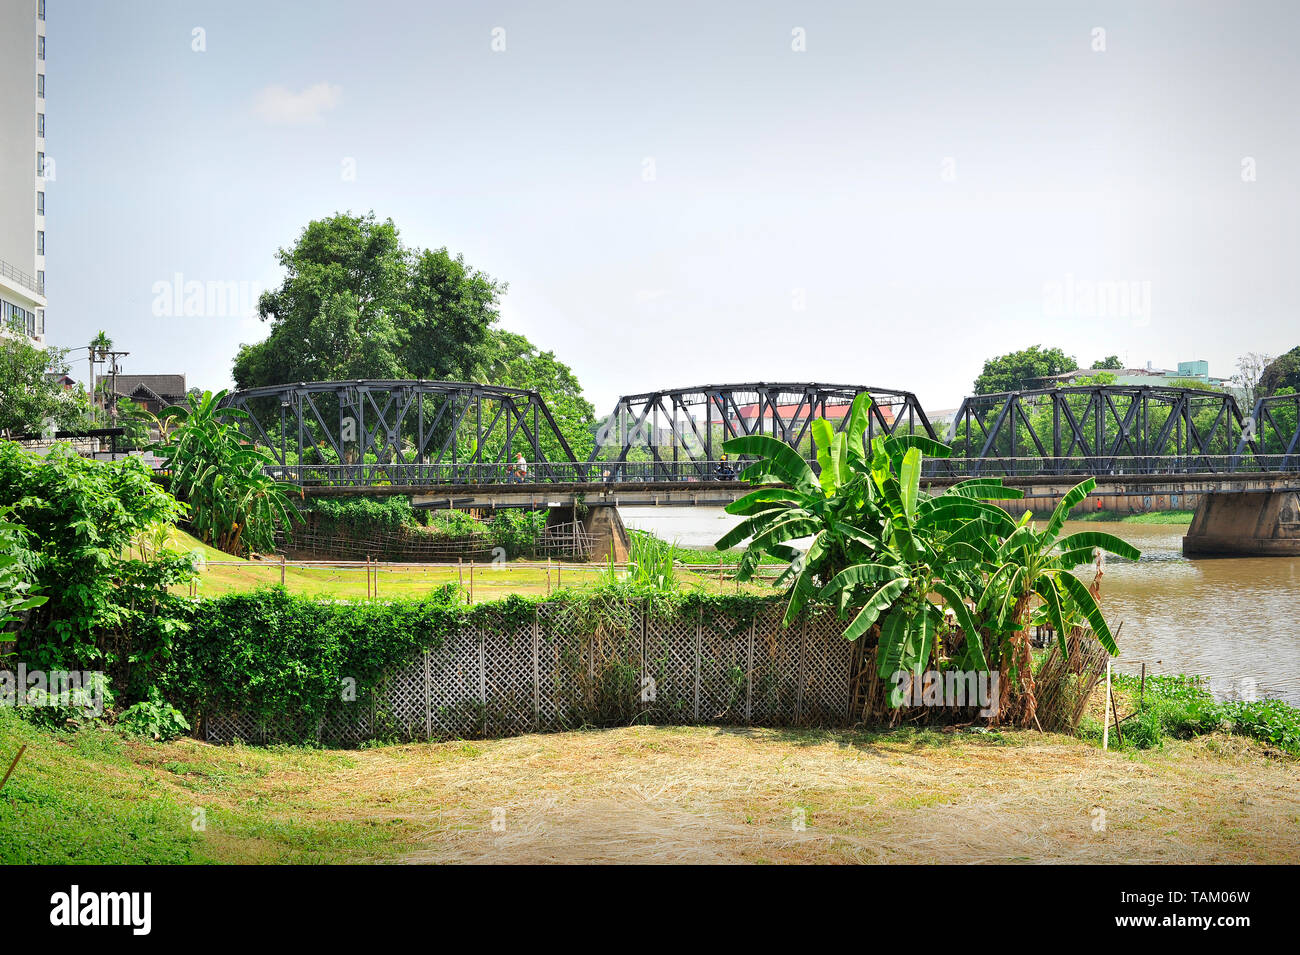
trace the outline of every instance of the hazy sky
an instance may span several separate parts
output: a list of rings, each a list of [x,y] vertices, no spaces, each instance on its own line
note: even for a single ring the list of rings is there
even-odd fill
[[[1084,365],[1114,352],[1134,365],[1202,358],[1225,377],[1244,351],[1281,352],[1300,342],[1300,201],[1300,62],[1294,54],[1300,3],[837,2],[473,3],[102,2],[48,0],[47,145],[58,178],[47,186],[49,341],[71,347],[106,327],[139,373],[185,372],[193,386],[225,387],[237,346],[267,334],[252,312],[255,289],[278,283],[274,254],[311,219],[346,210],[393,218],[408,245],[448,248],[508,285],[502,322],[570,363],[602,413],[619,394],[719,381],[819,380],[912,389],[931,410],[957,405],[987,356],[1035,343],[1062,346]],[[219,315],[155,315],[155,282],[243,283],[248,296]]]

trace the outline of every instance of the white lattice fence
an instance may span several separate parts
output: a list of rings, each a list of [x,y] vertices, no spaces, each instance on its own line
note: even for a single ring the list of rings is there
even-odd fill
[[[698,611],[661,615],[635,603],[610,602],[593,615],[590,608],[559,600],[541,604],[529,619],[486,610],[385,677],[368,697],[340,702],[315,726],[267,727],[241,713],[209,713],[203,720],[203,736],[213,742],[317,739],[332,745],[354,746],[373,738],[408,740],[471,738],[639,722],[683,724],[842,725],[848,722],[851,646],[842,636],[843,623],[830,614],[815,614],[782,628],[782,606],[769,603],[749,617]]]

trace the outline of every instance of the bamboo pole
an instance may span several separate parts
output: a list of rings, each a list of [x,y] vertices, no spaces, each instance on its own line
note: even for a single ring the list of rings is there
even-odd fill
[[[1109,729],[1111,702],[1111,657],[1107,654],[1105,702],[1103,736],[1103,751],[1108,750]]]
[[[547,581],[547,595],[550,596],[551,592],[551,560],[548,556],[546,573]]]
[[[0,788],[2,788],[8,780],[14,769],[25,752],[27,745],[23,744],[19,749],[4,775],[3,779],[0,779]]]
[[[469,588],[468,603],[472,604],[474,600],[474,569],[475,565],[473,559],[469,563]]]
[[[370,561],[370,555],[367,555],[365,564],[366,574],[367,599],[371,599],[371,592]]]
[[[281,584],[283,588],[286,584],[286,556],[282,553],[280,556]]]

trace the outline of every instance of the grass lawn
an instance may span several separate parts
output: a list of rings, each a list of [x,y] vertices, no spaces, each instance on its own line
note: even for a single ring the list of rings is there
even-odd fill
[[[1072,511],[1069,517],[1071,521],[1153,525],[1190,525],[1194,517],[1194,510],[1173,510],[1130,513],[1109,510],[1089,511],[1080,507]],[[1050,512],[1035,513],[1035,520],[1046,520],[1052,516]]]
[[[600,563],[567,564],[559,571],[553,566],[549,573],[545,562],[512,561],[498,566],[478,562],[473,568],[475,603],[496,600],[511,593],[544,595],[560,587],[575,589],[594,586],[605,569]],[[277,559],[243,560],[210,547],[183,531],[173,528],[167,545],[176,552],[189,553],[199,549],[206,563],[198,589],[199,596],[213,596],[281,583],[281,569]],[[367,597],[366,570],[362,567],[289,568],[284,569],[285,588],[296,594],[348,598]],[[414,597],[424,595],[446,583],[462,581],[468,589],[470,570],[468,561],[462,568],[441,566],[381,568],[378,580],[378,597]],[[678,574],[682,587],[699,587],[710,592],[736,592],[736,583],[728,578],[719,581],[717,574],[682,571]],[[743,592],[766,592],[769,588],[761,584],[740,586]],[[707,554],[695,559],[697,563],[708,563]],[[174,588],[177,593],[189,592],[185,586]]]
[[[0,796],[0,863],[67,862],[952,862],[1300,862],[1300,780],[1295,760],[1270,756],[1254,741],[1219,735],[1169,743],[1160,750],[1104,753],[1078,738],[1029,732],[947,734],[907,730],[879,733],[703,727],[639,727],[342,751],[209,745],[190,739],[159,744],[129,739],[109,730],[51,731],[0,710],[0,760],[6,765],[23,742],[29,747]],[[194,830],[199,809],[207,828]]]

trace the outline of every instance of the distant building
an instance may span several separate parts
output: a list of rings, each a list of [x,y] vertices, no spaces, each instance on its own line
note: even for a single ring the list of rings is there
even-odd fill
[[[851,405],[847,403],[826,405],[824,413],[819,407],[810,407],[806,404],[795,403],[775,406],[769,405],[762,407],[763,432],[772,433],[775,423],[774,413],[787,426],[797,417],[801,427],[810,417],[824,417],[836,425],[851,412]],[[759,414],[759,404],[752,403],[739,406],[736,413],[728,413],[726,417],[733,422],[741,421],[745,423],[744,431],[757,430]],[[876,406],[882,417],[887,423],[892,424],[894,419],[894,409],[888,405],[881,404]]]
[[[1080,369],[1041,379],[1039,387],[1047,388],[1067,385],[1077,379],[1106,374],[1115,377],[1115,385],[1144,385],[1159,387],[1177,379],[1194,380],[1218,387],[1227,387],[1230,383],[1229,379],[1218,378],[1210,376],[1208,362],[1201,360],[1179,361],[1177,369],[1156,369],[1150,361],[1145,368],[1097,369]]]
[[[97,376],[97,389],[103,387],[105,391],[115,394],[118,400],[127,399],[139,404],[152,413],[157,414],[164,408],[182,402],[186,395],[186,379],[184,374],[118,374],[114,383],[114,376],[104,375]]]
[[[34,345],[45,345],[45,178],[48,170],[45,152],[45,0],[0,0],[0,170],[4,170],[0,180],[0,336],[24,338]]]
[[[926,415],[936,435],[942,438],[946,435],[954,421],[959,408],[949,408],[925,411]]]

